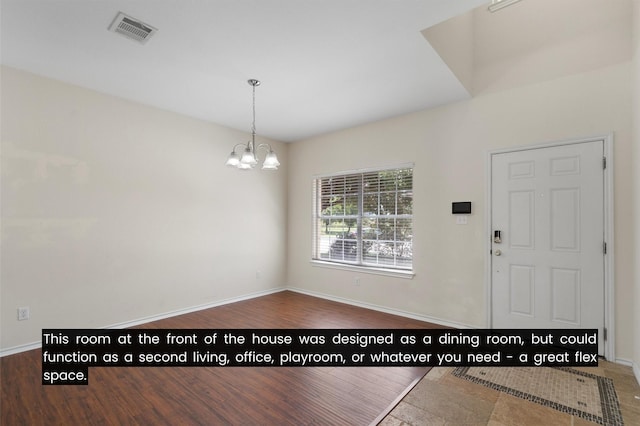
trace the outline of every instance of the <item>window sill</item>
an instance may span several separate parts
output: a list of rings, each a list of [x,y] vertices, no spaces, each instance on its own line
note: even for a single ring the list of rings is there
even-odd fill
[[[401,270],[378,268],[365,266],[353,265],[315,260],[311,260],[312,266],[358,272],[365,274],[370,274],[387,276],[405,279],[413,279],[415,273],[411,270]]]

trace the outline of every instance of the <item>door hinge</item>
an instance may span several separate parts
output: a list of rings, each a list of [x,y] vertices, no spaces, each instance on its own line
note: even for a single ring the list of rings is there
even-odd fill
[[[606,169],[607,164],[607,160],[606,157],[603,157],[603,169]]]
[[[607,338],[607,328],[603,328],[603,338],[606,342]]]
[[[606,254],[607,254],[607,243],[605,242],[603,242],[603,253]]]

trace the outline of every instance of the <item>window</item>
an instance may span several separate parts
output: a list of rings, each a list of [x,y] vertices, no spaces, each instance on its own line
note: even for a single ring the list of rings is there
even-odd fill
[[[412,245],[413,167],[370,171],[321,177],[314,180],[314,207],[313,260],[387,269],[412,270]]]

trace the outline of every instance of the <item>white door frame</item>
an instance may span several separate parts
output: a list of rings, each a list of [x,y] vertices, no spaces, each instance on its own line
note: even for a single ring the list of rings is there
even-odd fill
[[[485,229],[485,286],[486,290],[485,301],[487,316],[487,327],[492,329],[492,272],[491,263],[492,207],[492,160],[494,155],[499,154],[529,150],[533,149],[553,147],[599,141],[604,141],[604,154],[606,158],[606,167],[604,171],[604,237],[607,247],[607,251],[604,257],[604,287],[605,291],[604,310],[604,325],[607,337],[604,350],[605,358],[610,361],[615,361],[615,309],[614,286],[614,221],[613,178],[614,174],[613,149],[613,133],[607,135],[524,146],[513,147],[488,151],[486,165],[486,185],[487,189],[485,203],[486,218]]]

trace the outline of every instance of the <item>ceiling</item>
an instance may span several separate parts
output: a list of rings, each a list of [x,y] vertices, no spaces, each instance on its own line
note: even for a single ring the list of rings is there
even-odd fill
[[[623,62],[632,61],[632,4],[630,0],[603,1],[599,0],[536,0],[519,2],[512,7],[501,9],[496,13],[487,13],[486,7],[479,7],[423,30],[422,34],[461,82],[473,96],[523,86],[590,71]]]
[[[246,83],[251,77],[263,82],[256,90],[256,127],[258,135],[286,142],[298,141],[317,135],[464,99],[471,96],[423,36],[422,30],[487,3],[487,0],[90,0],[1,0],[1,58],[4,65],[245,131],[251,131],[251,87]],[[157,32],[144,46],[107,29],[119,11],[157,28]]]

